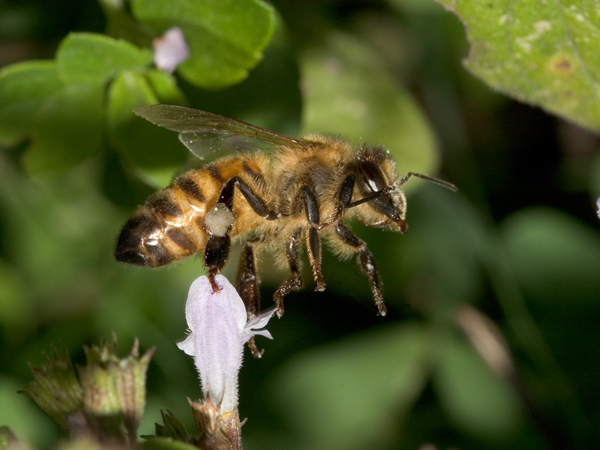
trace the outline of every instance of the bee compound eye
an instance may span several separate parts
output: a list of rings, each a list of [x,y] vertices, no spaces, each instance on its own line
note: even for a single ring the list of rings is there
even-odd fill
[[[360,170],[370,188],[373,192],[377,192],[385,189],[387,185],[383,176],[380,170],[373,162],[369,161],[363,161],[360,165]]]

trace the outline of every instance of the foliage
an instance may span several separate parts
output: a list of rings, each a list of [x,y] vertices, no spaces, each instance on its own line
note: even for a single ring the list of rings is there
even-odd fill
[[[384,144],[396,158],[399,170],[435,173],[459,186],[459,195],[412,180],[407,184],[409,234],[401,236],[353,223],[353,229],[370,247],[379,266],[389,313],[377,318],[366,278],[349,264],[324,253],[325,293],[313,293],[308,272],[305,291],[286,297],[286,315],[268,327],[274,338],[259,361],[247,354],[240,380],[240,410],[245,448],[331,449],[418,448],[430,443],[438,448],[590,448],[598,441],[600,392],[595,386],[600,360],[594,346],[600,298],[600,237],[594,203],[600,192],[600,161],[596,136],[572,123],[598,130],[595,74],[600,66],[593,48],[598,14],[592,2],[521,2],[439,1],[456,16],[430,0],[408,0],[295,2],[251,0],[121,0],[44,2],[34,0],[0,3],[0,101],[0,405],[0,446],[54,447],[61,432],[27,397],[15,393],[30,381],[26,363],[39,367],[39,353],[60,341],[81,367],[81,344],[117,332],[126,346],[138,335],[142,346],[157,346],[148,371],[148,395],[139,434],[166,438],[145,441],[143,447],[189,446],[167,441],[194,428],[186,397],[200,398],[201,390],[191,361],[175,346],[185,335],[184,297],[201,264],[193,258],[170,269],[154,271],[118,265],[111,259],[116,236],[135,206],[194,162],[172,132],[150,125],[130,112],[136,106],[160,102],[189,106],[226,115],[294,136],[311,132],[337,133],[353,142]],[[152,41],[174,25],[182,29],[191,52],[172,75],[153,66]],[[271,255],[262,255],[263,305],[284,277],[273,267]],[[48,367],[73,372],[65,352]],[[33,392],[48,373],[38,367],[26,391]],[[494,91],[542,108],[562,119],[507,99]],[[235,254],[224,273],[235,274]]]
[[[185,154],[172,137],[147,125],[143,125],[129,113],[134,106],[160,102],[185,103],[174,78],[166,73],[159,74],[151,66],[152,52],[125,40],[92,33],[72,33],[62,41],[57,51],[55,62],[28,61],[8,67],[0,73],[0,102],[3,106],[0,111],[0,142],[14,143],[26,138],[33,140],[25,158],[25,166],[29,174],[41,176],[65,171],[98,152],[105,140],[129,157],[134,165],[157,177],[156,172],[172,171],[185,161]],[[219,88],[238,82],[247,75],[247,70],[256,64],[273,31],[274,19],[272,9],[257,1],[232,2],[184,1],[174,2],[139,0],[131,2],[132,15],[131,26],[138,28],[139,40],[146,42],[173,26],[179,26],[188,38],[192,54],[179,68],[183,77],[192,84],[205,88]],[[113,22],[127,14],[124,3],[119,10],[112,8],[109,18]],[[108,124],[106,137],[103,132],[105,120]]]
[[[472,1],[438,0],[459,16],[466,26],[471,47],[469,56],[465,63],[466,67],[492,87],[520,100],[534,104],[595,130],[600,130],[600,109],[595,99],[599,92],[598,73],[600,63],[595,44],[600,36],[598,28],[600,24],[596,7],[590,2],[559,1],[550,3],[542,3],[535,1],[512,2],[506,1],[492,3],[482,0]]]

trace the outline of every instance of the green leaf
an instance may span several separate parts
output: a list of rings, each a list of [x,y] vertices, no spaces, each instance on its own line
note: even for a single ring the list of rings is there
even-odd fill
[[[41,176],[62,172],[71,168],[99,150],[101,143],[103,119],[103,86],[98,83],[64,83],[58,75],[56,63],[33,61],[7,67],[0,72],[0,141],[10,144],[15,144],[20,140],[31,139],[31,144],[24,157],[24,165],[30,175]]]
[[[571,311],[597,306],[600,289],[600,241],[596,230],[591,229],[564,213],[546,208],[537,207],[520,211],[511,216],[503,225],[503,232],[511,260],[522,287],[527,295],[545,310],[551,307],[561,311],[567,302]]]
[[[320,49],[309,52],[302,58],[301,67],[305,97],[303,128],[305,132],[317,132],[340,135],[352,141],[365,141],[371,144],[382,145],[389,149],[397,161],[400,172],[413,171],[431,173],[437,164],[438,151],[434,134],[423,113],[409,94],[386,73],[381,61],[377,60],[370,48],[350,36],[337,33],[329,36],[325,46]]]
[[[61,42],[56,57],[58,72],[61,78],[66,82],[105,82],[121,70],[141,70],[152,61],[152,53],[147,49],[141,49],[124,40],[116,40],[107,36],[89,33],[72,33]]]
[[[24,163],[29,174],[35,176],[42,176],[54,174],[68,170],[99,151],[102,141],[103,111],[102,107],[104,91],[101,84],[69,84],[61,87],[58,91],[50,93],[43,103],[39,105],[38,111],[32,122],[32,143],[25,156]]]
[[[299,448],[355,449],[388,447],[382,441],[390,437],[389,428],[397,426],[398,416],[406,414],[421,391],[425,382],[429,358],[430,344],[428,331],[415,323],[392,327],[353,338],[298,357],[287,364],[282,373],[277,374],[276,396],[293,416],[290,420],[298,429],[299,439],[315,439]]]
[[[295,55],[289,44],[282,20],[278,16],[273,38],[264,53],[264,59],[249,75],[243,82],[224,90],[218,91],[212,91],[187,89],[187,93],[192,103],[207,111],[211,111],[251,123],[293,137],[298,136],[300,118],[302,107],[302,97],[300,89],[300,75]]]
[[[270,40],[274,26],[274,13],[271,7],[259,0],[223,0],[216,2],[208,0],[182,0],[175,2],[166,2],[162,0],[133,0],[133,13],[138,19],[161,33],[170,27],[177,26],[182,30],[191,52],[190,57],[178,67],[178,72],[191,83],[204,88],[220,88],[239,82],[247,76],[247,71],[256,65],[262,57],[262,51]]]
[[[506,439],[513,433],[517,432],[523,413],[516,392],[505,382],[496,376],[469,344],[453,335],[448,335],[439,341],[438,352],[438,361],[433,376],[433,383],[441,402],[451,421],[458,425],[467,431],[484,439],[495,442],[499,439]]]
[[[170,74],[155,69],[151,69],[145,74],[157,98],[159,103],[166,104],[182,105],[183,106],[187,105],[187,102],[183,93],[177,85],[177,80]]]
[[[600,54],[596,48],[600,37],[600,17],[597,13],[597,8],[587,2],[575,2],[563,0],[544,2],[525,0],[514,2],[507,0],[492,2],[485,0],[438,0],[459,17],[465,25],[471,46],[470,54],[465,63],[466,67],[492,87],[518,100],[536,105],[590,128],[600,130],[600,104],[597,100],[600,90]]]
[[[166,186],[171,180],[174,171],[187,159],[188,153],[184,146],[178,141],[177,134],[151,124],[133,114],[132,109],[138,106],[157,103],[157,99],[146,78],[138,73],[128,71],[119,74],[110,86],[108,96],[108,122],[109,136],[113,145],[122,151],[133,165],[140,171],[140,175],[148,182],[158,187]]]
[[[31,121],[37,112],[40,104],[46,100],[50,92],[56,92],[62,88],[63,84],[57,76],[55,63],[51,61],[28,61],[3,68],[0,72],[0,142],[4,144],[13,145],[30,135],[32,127]]]

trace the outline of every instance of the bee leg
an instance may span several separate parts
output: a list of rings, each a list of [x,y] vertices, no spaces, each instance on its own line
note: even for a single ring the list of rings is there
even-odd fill
[[[204,253],[204,263],[208,273],[210,281],[214,291],[220,290],[215,281],[216,274],[220,273],[227,261],[229,256],[231,245],[231,240],[229,236],[233,223],[235,219],[233,213],[233,204],[235,185],[244,184],[240,189],[246,198],[248,196],[248,192],[254,195],[250,188],[238,177],[234,177],[225,184],[221,192],[217,205],[206,213],[204,227],[210,234]],[[266,211],[270,212],[260,198],[257,197]]]
[[[358,253],[357,262],[360,268],[369,278],[371,289],[373,293],[375,302],[381,316],[385,316],[387,311],[386,307],[384,303],[381,289],[381,285],[374,260],[371,252],[363,241],[351,232],[348,228],[341,224],[336,225],[336,231],[341,240],[346,244],[354,248]]]
[[[215,277],[222,269],[228,260],[231,245],[231,241],[229,235],[219,236],[213,234],[209,238],[207,242],[204,254],[204,263],[209,275],[209,279],[214,292],[221,291],[215,281]]]
[[[228,181],[222,191],[219,201],[219,203],[224,203],[230,210],[233,209],[233,204],[234,188],[237,184],[238,188],[251,208],[253,209],[256,214],[269,220],[273,220],[279,217],[276,213],[269,208],[263,199],[252,190],[244,180],[239,177],[234,177]]]
[[[254,319],[260,310],[260,299],[258,285],[259,284],[256,269],[256,262],[253,245],[253,241],[247,241],[242,248],[240,261],[237,276],[236,288],[246,307],[247,315],[247,320]],[[261,358],[264,351],[257,348],[254,337],[248,341],[248,345],[252,354],[256,358]]]
[[[326,286],[322,275],[321,264],[321,256],[322,244],[316,227],[310,227],[306,238],[309,260],[313,270],[313,276],[317,284],[315,291],[323,292],[326,288]]]
[[[260,309],[260,302],[258,286],[258,279],[256,275],[256,263],[253,250],[253,241],[247,241],[243,248],[237,276],[237,290],[243,300],[246,307],[248,320],[254,318],[258,313]],[[234,191],[236,186],[242,194],[249,205],[258,215],[267,219],[272,220],[278,217],[276,213],[269,208],[263,199],[259,196],[239,177],[233,177],[226,183],[221,192],[218,203],[224,205],[229,211],[233,210]],[[251,338],[248,343],[250,349],[254,357],[261,358],[263,351],[258,349],[253,338]],[[223,263],[218,269],[219,272],[226,261],[229,254],[229,247],[227,247],[227,254],[224,258]],[[230,230],[228,228],[226,236],[229,240],[228,234]]]
[[[240,261],[236,281],[236,288],[245,304],[249,320],[253,318],[260,312],[260,302],[258,284],[259,284],[256,269],[256,259],[254,253],[253,241],[248,241],[242,246]]]
[[[338,195],[338,200],[335,213],[326,221],[319,225],[319,229],[327,228],[338,223],[339,223],[345,212],[350,207],[356,178],[357,177],[351,173],[343,182]]]
[[[278,288],[274,296],[277,307],[277,314],[280,319],[284,312],[283,297],[293,290],[300,290],[302,287],[302,282],[298,256],[299,252],[302,232],[302,228],[297,228],[294,231],[288,243],[286,251],[288,261],[291,273],[291,277]]]
[[[320,223],[320,217],[318,204],[315,195],[308,187],[304,186],[302,189],[306,211],[307,219],[311,226],[306,237],[307,241],[307,246],[309,258],[313,272],[314,278],[317,284],[316,291],[324,291],[326,287],[322,276],[321,265],[321,241],[318,234],[318,230]]]

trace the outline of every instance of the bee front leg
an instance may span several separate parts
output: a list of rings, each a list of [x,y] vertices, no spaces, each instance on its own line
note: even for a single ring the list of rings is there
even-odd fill
[[[284,312],[283,297],[292,290],[300,290],[302,287],[301,275],[298,256],[299,252],[302,233],[302,228],[297,228],[294,231],[288,243],[286,251],[287,258],[291,273],[291,277],[278,288],[274,296],[277,307],[277,314],[280,319]]]
[[[381,285],[375,263],[371,252],[363,241],[351,232],[348,228],[341,224],[336,225],[336,231],[339,238],[346,244],[354,248],[356,252],[358,252],[357,262],[361,270],[368,276],[376,305],[377,305],[380,315],[385,317],[387,310],[383,300]]]
[[[239,266],[237,276],[236,288],[246,307],[247,315],[247,320],[250,320],[257,316],[260,310],[260,306],[259,283],[256,268],[256,260],[254,252],[253,241],[247,241],[242,248]],[[248,341],[248,345],[252,354],[256,358],[261,358],[264,351],[257,348],[254,337]]]

